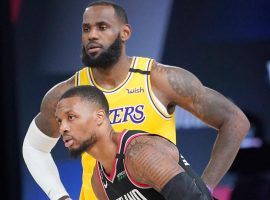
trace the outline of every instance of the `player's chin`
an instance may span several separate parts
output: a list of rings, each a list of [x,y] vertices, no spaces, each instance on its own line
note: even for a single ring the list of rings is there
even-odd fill
[[[85,149],[78,145],[77,147],[75,144],[69,147],[69,152],[70,156],[76,158],[81,156],[81,153],[82,155],[85,151]]]
[[[69,155],[74,158],[77,158],[80,157],[82,154],[83,153],[85,152],[79,149],[71,148],[69,150]]]
[[[87,54],[89,57],[89,58],[93,59],[97,59],[100,55],[102,52],[100,49],[99,51],[91,52],[92,53],[87,52]]]

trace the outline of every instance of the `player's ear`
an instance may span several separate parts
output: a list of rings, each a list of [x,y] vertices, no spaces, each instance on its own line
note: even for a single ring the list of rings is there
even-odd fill
[[[130,38],[132,32],[131,27],[129,24],[124,24],[122,27],[121,36],[121,40],[125,42],[126,41]]]
[[[96,116],[96,121],[98,126],[102,125],[102,124],[104,121],[106,117],[106,114],[104,110],[103,109],[99,109],[98,111],[97,109]]]

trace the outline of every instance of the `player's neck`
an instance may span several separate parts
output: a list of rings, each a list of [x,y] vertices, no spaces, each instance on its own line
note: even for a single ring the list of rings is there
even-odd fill
[[[117,153],[117,145],[116,138],[118,134],[117,132],[116,134],[112,128],[108,130],[108,132],[109,136],[98,144],[93,149],[90,153],[93,157],[101,163],[105,170],[107,174],[110,174],[113,168],[114,164],[115,157]]]
[[[117,62],[111,66],[105,69],[97,68],[93,68],[92,71],[95,82],[100,86],[105,89],[109,89],[108,90],[112,89],[116,87],[124,81],[128,74],[129,70],[132,60],[133,59],[129,57],[125,54],[122,54]]]

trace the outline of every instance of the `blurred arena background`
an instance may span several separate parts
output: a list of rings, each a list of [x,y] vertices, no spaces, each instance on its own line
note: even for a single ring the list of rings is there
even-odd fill
[[[236,159],[230,170],[215,190],[215,195],[221,200],[265,200],[270,199],[270,83],[270,0],[238,0],[234,1],[224,0],[217,1],[163,0],[119,0],[115,1],[126,9],[133,30],[132,36],[128,44],[128,55],[132,55],[153,57],[158,61],[163,63],[182,67],[192,72],[207,86],[220,92],[238,105],[246,114],[250,120],[252,125],[247,137],[244,141]],[[39,106],[43,96],[53,85],[73,75],[75,71],[83,67],[80,60],[81,44],[81,22],[84,9],[91,0],[74,1],[70,0],[62,1],[49,0],[45,1],[23,0],[2,0],[0,5],[0,28],[1,99],[2,120],[1,149],[3,153],[1,164],[1,188],[8,199],[37,200],[46,200],[46,196],[37,185],[26,168],[22,158],[21,149],[24,136],[31,120],[39,111]],[[196,171],[200,174],[207,163],[216,134],[213,130],[207,127],[184,110],[178,109],[176,114],[178,147]],[[53,152],[54,158],[58,166],[63,182],[73,199],[78,199],[81,182],[81,169],[80,160],[70,159],[66,150],[60,140]]]

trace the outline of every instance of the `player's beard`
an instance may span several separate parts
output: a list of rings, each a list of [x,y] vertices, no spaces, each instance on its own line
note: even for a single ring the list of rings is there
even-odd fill
[[[89,138],[85,140],[84,140],[78,148],[70,148],[69,151],[70,156],[74,157],[75,158],[79,157],[80,155],[90,149],[96,142],[96,138],[97,137],[93,136]]]
[[[119,33],[117,38],[115,40],[108,48],[108,49],[103,52],[101,52],[99,56],[95,58],[92,57],[88,55],[85,49],[85,47],[82,47],[82,53],[81,57],[82,59],[82,63],[86,66],[93,68],[107,68],[111,66],[117,62],[118,61],[121,54],[122,44],[121,38]]]

